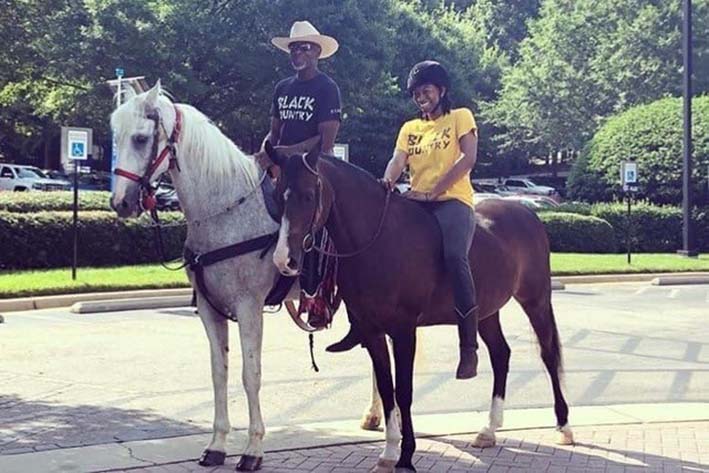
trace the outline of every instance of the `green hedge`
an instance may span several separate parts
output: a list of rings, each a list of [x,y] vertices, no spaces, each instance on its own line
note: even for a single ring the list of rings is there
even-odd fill
[[[71,267],[73,251],[72,212],[41,212],[32,214],[22,213],[0,212],[0,268],[5,269]],[[96,267],[154,262],[159,260],[153,242],[153,228],[149,226],[149,218],[145,215],[138,219],[119,220],[112,212],[88,211],[80,214],[79,227],[79,265]],[[181,256],[186,233],[186,226],[173,226],[162,229],[166,255],[170,259]],[[182,223],[185,219],[180,212],[161,213],[161,221],[166,224]]]
[[[632,203],[631,210],[630,226],[632,250],[638,252],[674,252],[682,247],[682,230],[683,220],[681,208],[673,206],[659,206],[644,202]],[[620,243],[622,248],[626,249],[626,242],[628,226],[627,207],[626,203],[593,204],[591,214],[607,221],[612,225],[615,231],[616,238]],[[709,251],[709,207],[693,209],[692,218],[696,249],[703,251]]]
[[[603,253],[611,253],[617,251],[618,247],[613,228],[607,221],[596,217],[562,212],[543,212],[538,215],[546,227],[550,242],[551,251],[556,252]]]
[[[69,211],[73,210],[73,191],[58,191],[56,192],[0,192],[0,212],[18,212],[27,213],[47,211]],[[81,211],[111,211],[110,206],[110,192],[100,191],[79,191],[79,207]]]

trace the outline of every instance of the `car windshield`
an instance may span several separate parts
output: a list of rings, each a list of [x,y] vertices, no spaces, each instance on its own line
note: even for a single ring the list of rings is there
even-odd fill
[[[46,178],[46,176],[40,169],[36,168],[16,168],[17,173],[19,178]]]

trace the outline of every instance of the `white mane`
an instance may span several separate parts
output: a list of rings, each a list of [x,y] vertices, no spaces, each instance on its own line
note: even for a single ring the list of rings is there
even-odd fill
[[[245,185],[256,186],[257,180],[252,171],[254,165],[252,159],[244,153],[215,125],[205,115],[195,108],[186,104],[173,104],[183,114],[182,133],[177,144],[177,156],[180,167],[196,173],[199,180],[219,185],[225,185],[242,176],[246,180]],[[130,136],[137,131],[137,126],[146,119],[145,101],[147,93],[143,93],[130,99],[112,113],[111,124],[119,143],[129,142]],[[173,103],[162,93],[159,99],[160,108],[172,107]]]

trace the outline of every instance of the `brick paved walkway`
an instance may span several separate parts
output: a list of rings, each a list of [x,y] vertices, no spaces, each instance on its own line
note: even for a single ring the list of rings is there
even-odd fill
[[[582,427],[575,429],[576,446],[555,446],[555,431],[548,429],[538,429],[501,432],[498,438],[499,446],[483,450],[470,447],[471,436],[446,436],[417,440],[418,446],[414,461],[418,472],[445,473],[480,472],[503,473],[529,472],[572,473],[578,472],[609,473],[654,472],[658,473],[683,472],[709,472],[709,422],[689,422],[683,423],[640,424],[594,427]],[[384,443],[378,442],[268,453],[262,471],[266,473],[332,473],[367,472],[375,463]],[[195,472],[204,473],[233,471],[238,457],[232,455],[224,466],[217,468],[201,468],[193,461],[126,470],[121,472],[164,473],[178,473]]]

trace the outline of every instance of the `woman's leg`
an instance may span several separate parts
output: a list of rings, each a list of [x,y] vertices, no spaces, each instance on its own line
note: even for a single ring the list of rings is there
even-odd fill
[[[468,257],[475,229],[475,221],[473,209],[457,200],[440,202],[433,210],[442,232],[445,267],[453,285],[455,307],[458,323],[458,327],[460,346],[460,360],[456,373],[456,379],[468,379],[477,376],[477,340],[478,310],[476,294]]]

